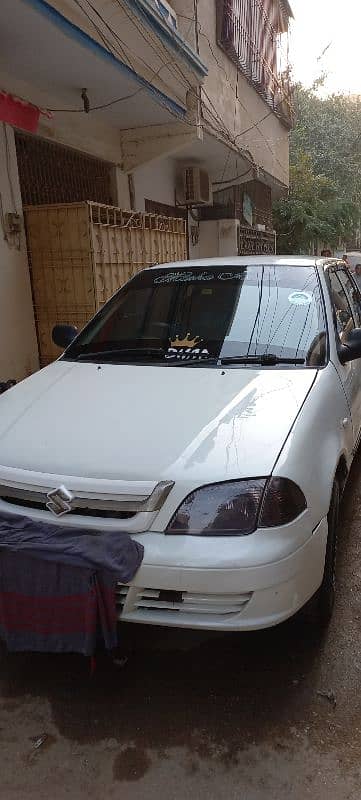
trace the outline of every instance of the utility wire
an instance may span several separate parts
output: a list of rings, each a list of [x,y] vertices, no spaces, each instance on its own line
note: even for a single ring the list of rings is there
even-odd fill
[[[237,146],[237,139],[249,132],[274,113],[273,108],[266,115],[243,131],[234,136],[224,124],[211,99],[202,87],[202,92],[210,104],[210,109],[203,99],[203,104],[207,112],[215,124],[213,126],[209,121],[205,120],[210,127],[234,146]],[[125,48],[130,49],[127,45],[111,27],[89,0],[84,0],[107,29],[117,41],[121,49],[117,51],[113,44],[109,41],[83,6],[78,0],[73,0],[91,23],[108,50],[113,51],[130,65],[129,57],[126,55]],[[101,110],[133,98],[146,88],[141,86],[133,92],[129,94],[96,106],[90,106],[89,112]],[[179,66],[172,61],[163,63],[152,74],[150,82],[157,77],[163,68],[176,69],[177,74],[181,76],[184,86],[193,89],[192,85]],[[233,92],[235,90],[228,78],[226,71],[217,58],[208,36],[203,32],[195,14],[195,18],[182,16],[197,25],[197,32],[207,40],[211,52],[219,68],[224,72],[227,81]],[[141,28],[133,16],[122,7],[128,17],[136,27],[141,36],[160,58],[158,40],[155,45]],[[69,108],[56,108],[48,110],[55,113],[84,113],[84,108],[73,109]],[[276,156],[263,133],[258,131],[265,141],[273,156],[283,169],[283,166]],[[235,92],[237,101],[248,114],[248,111]],[[171,114],[179,121],[178,115],[168,109]],[[148,66],[142,58],[134,54],[136,58]],[[182,121],[193,128],[193,124],[183,119]],[[231,182],[232,179],[228,179],[217,183]],[[162,44],[162,48],[168,56],[167,52]],[[195,12],[196,10],[197,0],[195,0]],[[233,179],[238,179],[239,175]],[[227,160],[230,157],[228,153]]]
[[[95,22],[83,6],[78,0],[72,0],[84,14],[91,23],[101,39],[107,50],[123,60],[127,65],[134,69],[134,66],[127,56],[123,48],[127,47],[126,43],[122,41],[116,32],[110,27],[106,21],[90,2],[90,0],[86,0],[89,6],[97,15],[101,21],[115,38],[122,48],[121,51],[116,48],[113,43],[109,41]],[[121,102],[132,98],[142,91],[146,87],[140,87],[128,95],[121,97],[100,105],[90,107],[88,111],[95,111],[104,109]],[[162,62],[159,68],[157,68],[149,78],[149,82],[159,75],[163,68],[173,68],[173,59],[166,62]],[[84,108],[49,108],[48,110],[52,112],[73,113],[84,113]],[[136,58],[144,64],[148,68],[150,67],[142,58],[134,54]],[[182,98],[176,97],[182,103]],[[159,59],[159,52],[156,53]],[[149,42],[150,46],[153,45]]]
[[[212,107],[208,112],[215,123],[214,129],[226,138],[233,143],[233,138],[230,132],[224,124],[207,93],[203,89],[208,101]],[[159,40],[151,41],[148,34],[144,32],[138,22],[131,13],[122,7],[127,17],[133,23],[144,40],[153,50],[158,58],[160,58],[159,47]],[[178,80],[180,76],[185,88],[193,90],[193,86],[178,64],[174,64],[173,60],[163,63],[159,69],[159,73],[163,67],[167,67],[175,72]],[[109,25],[99,12],[95,9],[90,0],[85,0],[98,17],[116,39],[120,43],[125,47],[127,46]],[[129,99],[143,89],[140,88],[130,95],[115,100],[105,104],[90,108],[90,110],[100,110],[123,100]],[[101,34],[98,27],[78,0],[73,0],[94,26],[97,32]],[[106,45],[116,51],[113,45],[102,34],[102,40]],[[73,112],[82,113],[83,109],[70,109],[68,110]],[[162,44],[162,48],[168,57],[168,52]],[[190,22],[194,24],[194,19],[189,17]],[[144,60],[140,58],[143,63],[148,66]],[[182,97],[177,99],[182,103]],[[65,113],[68,109],[62,109]],[[157,69],[156,75],[159,74]],[[136,54],[133,55],[138,58]]]
[[[232,176],[232,178],[212,182],[212,186],[223,185],[228,183],[232,183],[235,181],[247,176],[249,173],[253,172],[254,168],[255,167],[251,167],[244,171],[244,172],[234,176]]]

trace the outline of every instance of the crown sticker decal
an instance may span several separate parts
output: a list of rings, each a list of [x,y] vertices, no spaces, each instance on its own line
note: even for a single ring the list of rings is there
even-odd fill
[[[166,360],[183,361],[195,360],[199,361],[210,357],[208,349],[202,346],[203,339],[198,336],[192,338],[189,331],[183,339],[178,334],[175,339],[171,339],[170,342],[167,353],[165,356]]]
[[[184,339],[180,339],[178,334],[175,339],[170,341],[171,347],[184,347],[191,348],[196,346],[202,340],[197,336],[192,339],[189,331]]]

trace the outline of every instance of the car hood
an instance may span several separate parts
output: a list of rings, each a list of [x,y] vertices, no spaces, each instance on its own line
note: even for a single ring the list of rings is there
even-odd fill
[[[133,481],[147,480],[182,479],[204,483],[250,476],[265,476],[271,473],[278,455],[316,375],[316,371],[309,369],[285,369],[213,368],[78,364],[58,361],[0,396],[0,464],[8,467],[50,474]]]

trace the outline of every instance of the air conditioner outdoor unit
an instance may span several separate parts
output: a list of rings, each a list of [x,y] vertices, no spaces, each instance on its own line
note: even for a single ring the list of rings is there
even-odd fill
[[[201,205],[210,204],[212,200],[212,191],[210,179],[208,173],[199,166],[194,165],[184,168],[183,173],[183,196],[180,202],[185,205]]]

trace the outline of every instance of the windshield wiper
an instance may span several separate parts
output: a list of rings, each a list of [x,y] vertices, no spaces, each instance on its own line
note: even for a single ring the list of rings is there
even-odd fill
[[[306,359],[302,358],[280,357],[271,353],[266,353],[264,354],[256,355],[236,356],[224,357],[219,360],[222,365],[241,364],[254,364],[264,366],[273,366],[279,364],[304,364]]]
[[[174,359],[169,359],[166,363],[170,366],[182,367],[191,366],[199,366],[209,364],[218,364],[218,359],[214,357],[207,357],[205,358],[186,358],[178,360]]]
[[[166,351],[162,348],[144,347],[134,347],[132,348],[117,348],[101,351],[91,351],[79,353],[72,356],[72,353],[66,354],[69,359],[78,361],[90,359],[99,360],[103,358],[108,359],[114,357],[119,358],[126,357],[124,358],[138,356],[141,358],[145,356],[150,358],[163,357]]]

